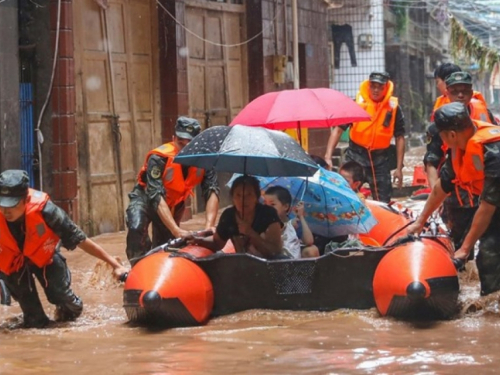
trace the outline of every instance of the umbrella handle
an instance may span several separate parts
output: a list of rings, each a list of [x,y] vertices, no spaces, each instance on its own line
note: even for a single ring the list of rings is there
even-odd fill
[[[300,198],[299,202],[302,201],[308,186],[308,177],[306,177],[306,180],[303,191]]]
[[[298,121],[297,124],[297,137],[300,145],[302,148],[302,131],[300,123],[300,121]]]

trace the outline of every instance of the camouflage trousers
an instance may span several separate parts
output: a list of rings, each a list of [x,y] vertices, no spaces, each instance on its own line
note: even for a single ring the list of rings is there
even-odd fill
[[[167,242],[175,237],[165,226],[158,215],[156,211],[150,204],[146,193],[142,187],[136,186],[129,195],[130,201],[126,211],[126,224],[128,229],[127,236],[126,255],[133,266],[137,262],[132,260],[143,255],[151,249]],[[175,207],[173,216],[176,223],[179,224],[184,212],[185,203],[183,201]],[[149,225],[152,224],[152,241],[149,235]]]
[[[49,319],[45,313],[38,294],[34,278],[36,277],[43,289],[49,302],[57,306],[60,314],[66,320],[74,320],[82,313],[83,307],[83,303],[79,297],[75,295],[71,288],[71,274],[67,266],[65,258],[58,252],[55,252],[52,263],[42,268],[36,267],[35,265],[26,263],[22,269],[10,275],[0,274],[12,296],[19,303],[23,313],[25,327],[30,328],[41,328],[45,326],[49,323]]]
[[[478,269],[481,286],[481,295],[487,295],[496,291],[500,290],[500,211],[498,207],[495,213],[488,228],[479,241],[479,250],[476,259],[476,264]]]
[[[447,199],[443,203],[443,207],[441,215],[443,222],[449,230],[449,234],[454,244],[455,249],[458,250],[461,246],[470,227],[472,220],[477,209],[477,207],[458,207]],[[470,253],[469,260],[474,259],[474,252]]]

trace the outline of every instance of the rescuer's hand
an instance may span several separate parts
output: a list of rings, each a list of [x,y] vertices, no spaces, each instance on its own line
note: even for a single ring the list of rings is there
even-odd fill
[[[414,223],[410,224],[407,228],[407,233],[410,234],[418,235],[422,232],[424,225],[425,224],[419,223],[421,222],[417,219]]]
[[[396,183],[397,188],[401,188],[403,183],[403,176],[402,169],[398,168],[393,173],[393,182]]]
[[[184,230],[180,228],[179,228],[177,232],[175,234],[176,238],[188,238],[193,235],[192,234],[190,231]]]
[[[469,251],[466,250],[462,248],[461,248],[455,252],[454,255],[454,259],[460,259],[465,261],[466,260],[467,260],[469,255]]]
[[[117,267],[116,266],[113,270],[113,277],[118,281],[124,281],[126,278],[126,276],[124,275],[128,274],[129,270],[128,268],[121,266]]]

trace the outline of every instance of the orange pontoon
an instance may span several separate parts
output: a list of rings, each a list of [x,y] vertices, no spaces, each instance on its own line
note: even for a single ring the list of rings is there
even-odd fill
[[[341,248],[315,259],[281,260],[267,260],[247,254],[227,254],[235,249],[228,248],[215,254],[199,246],[183,246],[171,253],[165,253],[169,245],[153,250],[133,267],[125,283],[124,306],[130,321],[148,325],[178,326],[203,324],[211,317],[255,308],[274,309],[327,311],[340,308],[363,309],[377,307],[381,315],[390,315],[402,318],[447,318],[456,311],[459,286],[457,275],[451,260],[451,241],[442,233],[424,233],[420,239],[409,237],[404,229],[411,223],[411,213],[402,207],[367,200],[367,205],[378,220],[378,224],[368,233],[359,237],[367,246],[360,248]]]

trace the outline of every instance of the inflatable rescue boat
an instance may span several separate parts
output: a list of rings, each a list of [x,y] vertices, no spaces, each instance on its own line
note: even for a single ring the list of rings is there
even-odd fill
[[[456,309],[458,294],[458,278],[451,259],[448,237],[440,233],[426,234],[419,238],[409,237],[404,229],[412,222],[409,213],[400,207],[367,200],[367,204],[379,222],[370,232],[359,237],[367,246],[360,248],[339,248],[318,258],[291,260],[267,260],[248,254],[234,253],[234,248],[228,247],[221,252],[214,253],[200,246],[170,243],[152,250],[133,266],[125,282],[123,300],[125,310],[130,322],[143,325],[186,326],[203,324],[211,317],[252,309],[303,310],[329,311],[340,308],[367,309],[376,306],[381,314],[404,318],[418,317],[441,318],[449,317]]]

